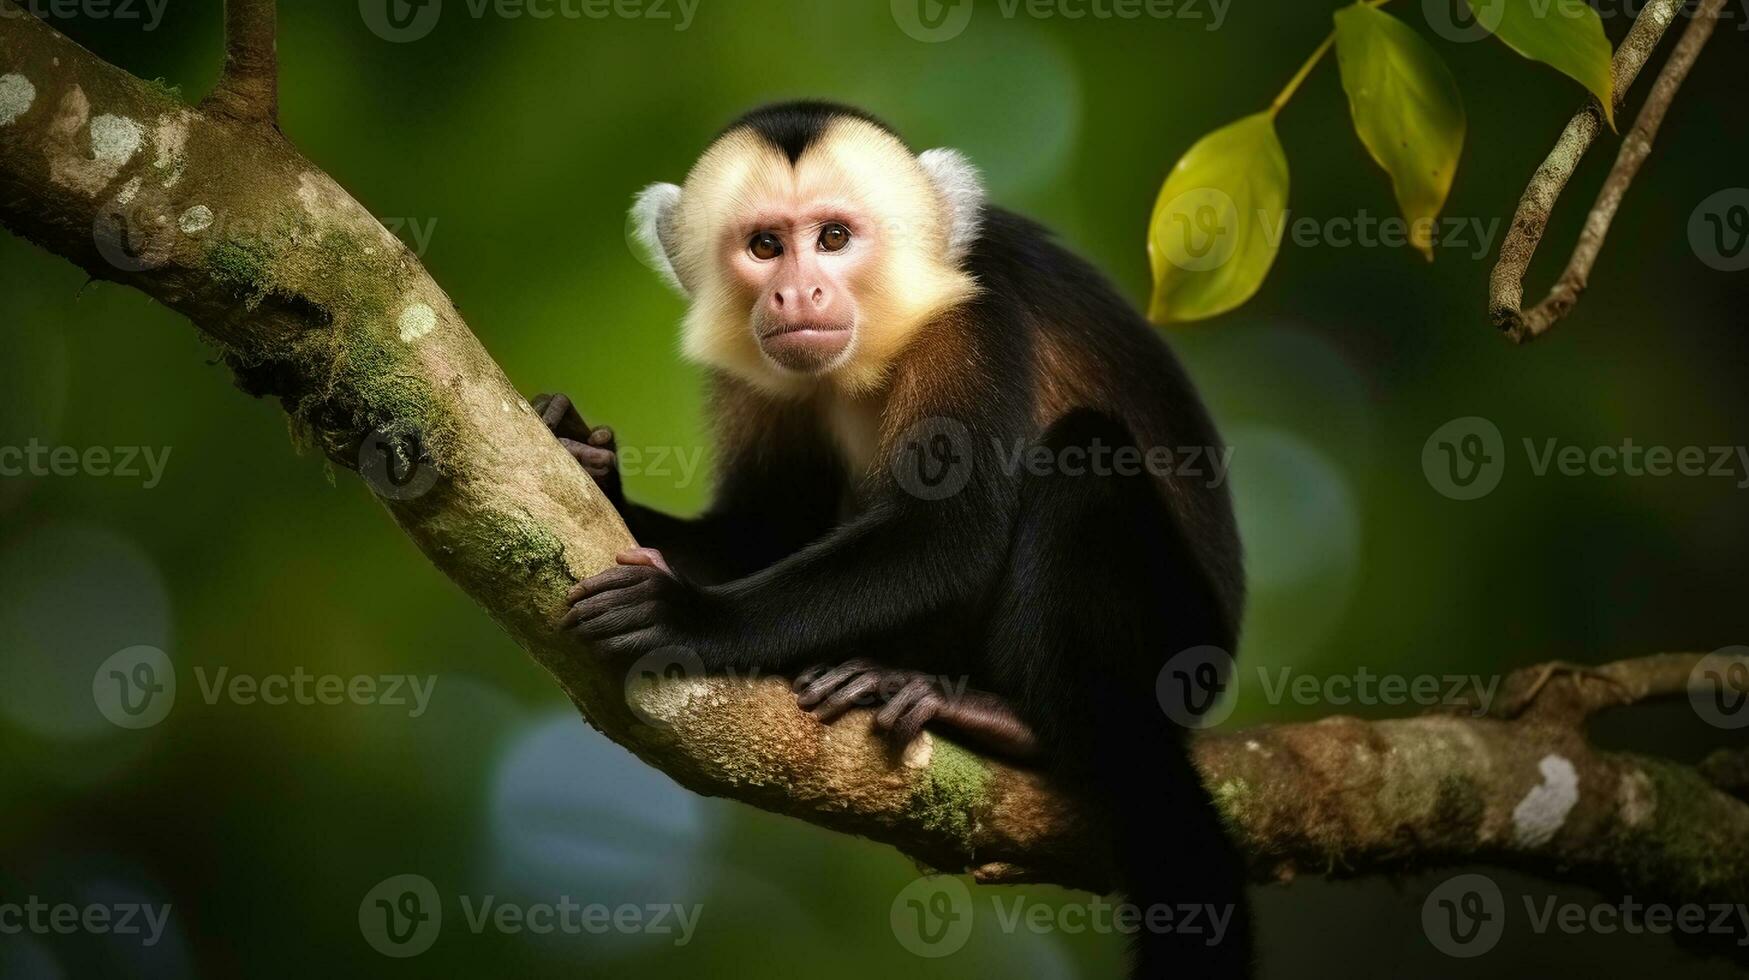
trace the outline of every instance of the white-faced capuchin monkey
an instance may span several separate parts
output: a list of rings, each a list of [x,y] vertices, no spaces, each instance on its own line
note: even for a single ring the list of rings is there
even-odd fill
[[[1221,446],[1204,406],[1168,346],[1100,274],[1028,220],[986,204],[977,171],[955,151],[913,152],[891,129],[857,110],[819,102],[762,107],[734,123],[713,142],[682,185],[658,184],[643,191],[634,209],[638,229],[666,278],[688,298],[683,350],[710,370],[720,479],[713,505],[697,519],[677,519],[623,500],[611,430],[588,427],[563,395],[536,398],[535,408],[622,513],[642,546],[575,588],[561,625],[604,655],[626,658],[669,646],[687,648],[711,671],[793,675],[801,704],[826,722],[872,700],[878,727],[904,745],[926,724],[987,750],[1033,761],[1105,809],[1128,902],[1226,922],[1224,935],[1150,928],[1160,914],[1143,914],[1134,976],[1201,979],[1249,976],[1252,945],[1242,862],[1187,755],[1184,731],[1163,708],[1156,683],[1172,655],[1202,645],[1234,650],[1243,598],[1240,544],[1226,487],[1157,461]]]

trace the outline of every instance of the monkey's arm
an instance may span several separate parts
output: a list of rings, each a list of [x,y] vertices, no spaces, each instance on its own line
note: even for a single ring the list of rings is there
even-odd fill
[[[830,525],[830,517],[774,508],[763,514],[754,506],[721,499],[709,511],[692,518],[677,517],[642,505],[625,502],[619,510],[633,535],[640,543],[660,551],[678,573],[707,586],[746,577],[799,550],[809,541],[822,535]]]
[[[707,669],[791,673],[816,661],[822,654],[919,628],[943,615],[969,615],[1000,567],[1012,522],[1013,492],[994,458],[967,457],[971,475],[962,491],[941,500],[922,500],[892,485],[867,512],[769,568],[719,586],[700,587],[672,574],[660,560],[629,552],[620,565],[583,582],[571,593],[573,607],[560,624],[609,654],[636,654],[672,644],[692,648]]]
[[[695,518],[678,517],[625,499],[622,486],[615,435],[609,427],[587,425],[568,395],[540,395],[530,403],[562,446],[594,480],[640,543],[659,550],[678,572],[702,583],[715,583],[747,576],[794,552],[825,533],[833,522],[835,501],[842,492],[842,480],[832,466],[802,438],[792,435],[782,440],[783,449],[761,462],[730,461],[711,508]]]

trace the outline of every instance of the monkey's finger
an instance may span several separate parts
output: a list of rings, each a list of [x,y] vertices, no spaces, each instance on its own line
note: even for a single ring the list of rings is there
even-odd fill
[[[596,447],[564,437],[559,437],[558,440],[562,446],[581,466],[593,476],[605,476],[613,470],[616,464],[616,455],[612,450]]]
[[[538,410],[544,424],[556,435],[580,441],[586,441],[591,431],[572,400],[564,394],[554,394],[549,397],[547,402]]]
[[[601,426],[593,429],[588,438],[589,444],[600,447],[605,447],[611,450],[615,443],[615,435],[611,427]]]
[[[612,610],[656,598],[658,591],[658,583],[647,580],[626,588],[616,589],[596,595],[575,604],[560,621],[559,628],[565,630]]]
[[[797,675],[792,686],[794,691],[799,695],[815,680],[828,671],[834,668],[837,664],[828,662],[813,665]]]
[[[673,645],[673,641],[668,631],[658,626],[650,626],[602,640],[594,644],[599,652],[610,657],[621,658],[646,653],[659,648]]]
[[[831,697],[812,711],[815,717],[823,723],[830,723],[843,715],[853,708],[860,706],[859,702],[879,683],[879,675],[872,673],[864,673],[849,681]]]
[[[890,730],[894,725],[914,704],[933,692],[932,682],[924,678],[916,678],[904,686],[876,715],[875,724],[878,730]]]
[[[925,725],[940,713],[946,700],[940,695],[932,691],[927,696],[917,702],[892,728],[890,736],[893,743],[901,747],[909,745],[920,735]]]
[[[543,422],[551,429],[555,429],[573,407],[569,397],[559,393],[539,395],[533,403]]]
[[[825,669],[823,673],[817,674],[806,687],[798,695],[798,703],[803,709],[811,708],[851,679],[869,672],[872,665],[860,659],[852,659]]]
[[[657,570],[671,578],[678,578],[660,551],[653,548],[641,547],[623,550],[616,555],[616,559],[621,565],[630,567],[643,566]]]
[[[627,636],[652,626],[655,618],[656,604],[652,602],[644,602],[636,605],[612,610],[582,621],[570,630],[572,634],[588,642],[601,642],[610,638]]]
[[[581,581],[568,592],[567,601],[573,604],[592,595],[611,590],[626,588],[650,577],[651,571],[639,566],[627,565],[617,565]]]

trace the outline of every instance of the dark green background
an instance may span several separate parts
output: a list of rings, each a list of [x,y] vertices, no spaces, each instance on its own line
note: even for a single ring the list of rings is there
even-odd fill
[[[88,477],[0,481],[0,900],[88,901],[118,892],[173,904],[171,937],[154,949],[84,937],[0,937],[0,975],[128,975],[963,976],[1113,977],[1124,943],[1113,936],[1004,934],[985,915],[966,949],[941,961],[914,958],[893,939],[888,906],[916,871],[894,851],[679,790],[585,728],[546,676],[419,556],[355,479],[293,452],[278,406],[241,397],[186,322],[10,237],[0,237],[0,444],[171,447],[164,482]],[[1749,499],[1738,478],[1535,477],[1521,443],[1738,446],[1749,418],[1743,276],[1709,269],[1689,244],[1688,217],[1714,191],[1749,184],[1749,129],[1742,125],[1743,10],[1733,3],[1620,215],[1581,307],[1544,342],[1516,350],[1497,337],[1482,313],[1490,255],[1448,248],[1429,266],[1408,249],[1287,245],[1258,297],[1234,314],[1171,333],[1236,448],[1234,480],[1255,582],[1235,725],[1353,713],[1383,717],[1412,707],[1268,704],[1255,671],[1488,674],[1552,657],[1582,661],[1749,643]],[[376,214],[431,232],[423,259],[522,390],[567,390],[630,446],[702,448],[697,372],[674,357],[680,304],[626,247],[624,209],[643,183],[678,179],[720,125],[760,101],[809,94],[849,100],[887,118],[918,146],[956,145],[985,168],[993,199],[1053,225],[1140,303],[1148,291],[1145,225],[1164,171],[1201,134],[1265,105],[1327,29],[1334,4],[1234,3],[1218,31],[1206,19],[1038,19],[980,0],[963,35],[934,45],[906,36],[885,2],[702,2],[688,31],[669,21],[474,18],[455,0],[429,38],[395,45],[373,35],[350,0],[282,4],[283,130]],[[1476,962],[1445,958],[1423,936],[1421,900],[1449,871],[1433,868],[1397,879],[1259,890],[1265,977],[1532,976],[1656,969],[1734,975],[1645,936],[1530,935],[1520,897],[1595,895],[1495,871],[1514,913],[1501,947]],[[1447,214],[1501,224],[1582,93],[1577,85],[1490,42],[1458,45],[1433,36],[1418,0],[1390,8],[1430,38],[1461,81],[1471,128]],[[1392,214],[1389,185],[1351,133],[1333,62],[1322,65],[1281,119],[1296,218]],[[548,939],[467,931],[455,896],[491,894],[522,901],[703,903],[700,931],[684,948],[642,935]],[[56,23],[106,58],[199,98],[219,66],[218,3],[171,2],[160,27],[90,16]],[[206,704],[193,672],[435,675],[430,710]],[[138,643],[166,649],[183,685],[169,720],[143,733],[112,728],[93,710],[89,679],[105,656]],[[431,878],[446,898],[443,936],[419,959],[392,962],[368,948],[357,927],[359,901],[378,880],[407,871]],[[1499,490],[1474,503],[1446,499],[1422,475],[1422,445],[1439,425],[1483,415],[1503,431],[1509,462]],[[1603,723],[1600,738],[1692,759],[1730,739],[1680,705]],[[1577,178],[1530,285],[1534,294],[1561,261],[1618,142],[1608,136]],[[628,481],[632,496],[683,511],[702,505],[709,482],[646,473]]]

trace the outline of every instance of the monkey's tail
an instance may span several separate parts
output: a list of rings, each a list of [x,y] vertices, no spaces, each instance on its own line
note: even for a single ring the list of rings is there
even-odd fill
[[[1158,689],[1161,668],[1179,651],[1208,648],[1212,661],[1194,674],[1226,677],[1236,636],[1227,607],[1209,582],[1182,526],[1172,516],[1150,476],[1114,474],[1101,477],[1045,475],[1027,483],[1016,563],[1030,573],[1021,579],[1004,638],[1034,666],[1024,695],[1054,769],[1083,784],[1087,795],[1106,804],[1113,825],[1116,864],[1135,925],[1135,977],[1234,980],[1252,976],[1253,929],[1245,891],[1246,868],[1190,758],[1183,716],[1170,715]],[[1098,413],[1076,412],[1049,429],[1043,443],[1060,453],[1070,447],[1135,445],[1120,420]]]
[[[1109,715],[1086,773],[1093,794],[1107,802],[1116,833],[1114,843],[1121,887],[1135,924],[1133,977],[1142,980],[1171,977],[1187,980],[1235,980],[1252,977],[1253,936],[1250,909],[1245,891],[1246,867],[1189,757],[1185,736],[1153,706],[1154,719],[1128,713]]]

